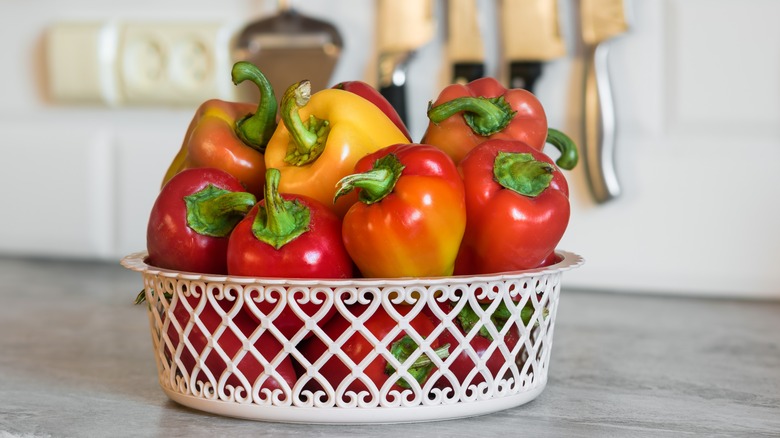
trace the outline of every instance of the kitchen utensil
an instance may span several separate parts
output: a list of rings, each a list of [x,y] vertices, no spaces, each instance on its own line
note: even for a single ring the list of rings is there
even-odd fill
[[[335,25],[319,19],[307,16],[299,12],[286,1],[280,0],[278,14],[249,24],[240,31],[236,39],[234,54],[235,61],[244,60],[251,62],[258,66],[273,86],[278,100],[291,83],[306,79],[310,80],[313,90],[326,89],[343,47],[342,37]],[[236,90],[240,100],[255,102],[259,99],[259,91],[250,84],[240,84]]]
[[[171,400],[201,411],[247,419],[302,423],[384,423],[449,419],[485,414],[521,405],[537,398],[548,382],[555,320],[559,301],[562,273],[581,265],[584,259],[570,252],[557,251],[558,263],[542,268],[488,275],[420,278],[302,279],[264,278],[210,275],[161,269],[145,264],[146,253],[131,254],[122,260],[122,266],[142,274],[159,385]],[[315,314],[307,316],[307,324],[288,340],[275,326],[275,319],[288,305],[302,315],[301,305],[313,302],[321,306]],[[412,388],[399,391],[392,384],[372,385],[370,364],[379,357],[394,361],[388,383],[404,378]],[[380,306],[399,323],[387,338],[376,339],[366,323]],[[273,390],[263,389],[268,379],[284,382],[277,365],[292,358],[301,365],[296,381]],[[353,370],[344,385],[334,385],[322,380],[329,362],[341,360]],[[318,322],[332,311],[340,314],[350,323],[336,340],[328,337]],[[309,335],[321,339],[331,347],[311,363],[302,352],[300,340]],[[436,369],[422,386],[408,373],[416,358],[428,356]],[[365,338],[371,346],[363,351],[366,357],[355,364],[341,347],[353,336]],[[394,340],[406,335],[413,339],[416,351],[401,363],[391,352]],[[434,351],[433,343],[449,331],[459,353],[442,359]],[[457,325],[457,313],[466,306],[479,310],[472,330],[466,335]],[[284,347],[273,357],[264,357],[256,346],[260,336],[272,337]],[[239,312],[250,312],[263,322],[253,333],[247,334],[237,325]],[[433,332],[423,338],[410,322],[421,315],[435,319]],[[262,362],[263,374],[250,380],[241,372],[243,358]],[[473,370],[461,380],[455,375],[453,363],[460,356],[473,359]],[[482,354],[472,340],[484,328],[493,339]],[[228,354],[223,347],[222,336],[242,340],[243,348]],[[502,303],[509,316],[501,329],[492,317]],[[208,310],[221,316],[221,325],[209,326],[202,322]],[[257,305],[270,299],[278,307],[265,315]],[[356,393],[348,388],[351,381],[364,382],[368,389]],[[323,388],[307,394],[307,384],[315,381]],[[518,334],[512,347],[505,337],[510,330]],[[369,304],[364,312],[355,312],[357,303]],[[456,308],[441,307],[451,301]],[[488,364],[497,359],[498,367]],[[489,303],[484,310],[480,303]]]
[[[542,66],[543,62],[565,55],[565,46],[560,33],[558,22],[557,0],[501,0],[500,6],[502,45],[505,60],[508,62],[509,84],[510,88],[524,88],[532,92],[536,82],[542,73]]]
[[[377,6],[377,31],[379,90],[394,107],[403,121],[407,124],[408,120],[406,105],[406,75],[409,64],[418,49],[433,38],[435,27],[433,12],[434,5],[433,0],[379,0]]]
[[[485,75],[484,50],[482,36],[477,19],[478,14],[476,0],[450,0],[446,3],[447,11],[447,50],[452,69],[452,83],[468,83]]]
[[[624,0],[582,0],[580,8],[582,39],[585,47],[584,54],[584,94],[583,98],[584,136],[583,159],[591,192],[598,203],[604,203],[618,196],[621,190],[615,167],[614,157],[616,134],[615,111],[608,67],[609,42],[615,37],[629,30]]]

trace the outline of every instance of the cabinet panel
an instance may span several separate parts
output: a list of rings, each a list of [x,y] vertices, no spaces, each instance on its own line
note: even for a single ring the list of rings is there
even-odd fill
[[[0,129],[4,137],[3,155],[3,169],[0,173],[0,184],[3,188],[3,225],[0,229],[0,240],[3,252],[14,252],[24,254],[69,255],[85,257],[108,257],[115,251],[112,244],[116,231],[113,219],[115,209],[114,146],[110,130],[95,128],[89,125],[75,125],[50,119],[45,122],[24,119],[0,122]],[[49,115],[41,113],[41,120]]]
[[[780,2],[765,0],[736,1],[732,0],[667,1],[668,25],[666,39],[670,85],[669,101],[674,122],[694,127],[703,125],[719,131],[759,125],[777,125],[780,120],[780,27],[776,26],[780,13]]]

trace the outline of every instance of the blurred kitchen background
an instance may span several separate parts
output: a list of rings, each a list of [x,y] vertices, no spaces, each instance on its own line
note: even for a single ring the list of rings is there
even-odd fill
[[[565,275],[565,287],[617,291],[780,299],[780,194],[780,26],[780,2],[769,0],[630,0],[625,9],[627,29],[622,33],[620,9],[608,1],[596,8],[606,16],[605,33],[618,29],[615,37],[604,44],[615,113],[614,161],[621,194],[599,203],[590,190],[584,163],[568,174],[573,210],[569,228],[559,247],[585,256],[586,265]],[[0,117],[2,205],[0,252],[2,256],[59,257],[116,262],[124,255],[145,249],[146,220],[165,170],[178,149],[196,106],[207,98],[239,99],[229,75],[234,56],[250,56],[249,45],[238,51],[238,37],[250,24],[279,14],[279,1],[136,0],[132,2],[0,0]],[[510,81],[509,64],[530,48],[546,48],[520,66],[542,68],[533,90],[546,107],[549,123],[583,144],[584,74],[592,51],[582,36],[584,6],[577,0],[543,1],[477,0],[471,13],[467,2],[434,0],[427,15],[418,16],[424,1],[298,0],[291,7],[317,24],[331,24],[341,39],[311,39],[300,44],[323,43],[317,64],[287,70],[287,86],[313,71],[326,74],[325,87],[346,80],[363,80],[381,87],[379,60],[394,62],[396,85],[404,84],[408,124],[416,141],[426,128],[425,107],[453,77],[453,64],[464,63],[461,73],[482,64],[484,74]],[[530,4],[542,11],[538,17],[510,15]],[[377,13],[389,4],[405,5],[405,11]],[[332,73],[321,53],[334,57]],[[377,15],[397,20],[386,27]],[[469,33],[479,29],[482,39]]]

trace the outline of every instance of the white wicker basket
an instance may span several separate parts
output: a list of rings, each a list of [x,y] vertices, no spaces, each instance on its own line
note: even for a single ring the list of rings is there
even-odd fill
[[[205,275],[161,269],[145,264],[146,253],[131,254],[122,260],[123,267],[142,273],[160,385],[169,398],[190,408],[233,417],[272,421],[318,423],[380,423],[437,420],[485,414],[527,403],[540,394],[546,385],[562,273],[584,263],[579,255],[560,251],[558,263],[544,268],[492,275],[427,278],[329,280],[260,278]],[[372,314],[385,311],[396,323],[379,339],[367,327]],[[373,347],[353,361],[344,351],[344,344],[361,336]],[[389,349],[403,334],[415,342],[409,358],[398,360]],[[434,367],[421,384],[409,374],[410,365],[426,356]],[[322,329],[326,318],[343,320],[344,331],[333,339]],[[367,375],[373,364],[387,361],[385,381],[374,384]],[[465,331],[456,315],[464,308],[471,308],[477,322]],[[322,374],[328,365],[345,369],[342,381],[330,382]],[[293,329],[276,323],[280,314],[289,319],[292,310],[301,322]],[[424,317],[435,322],[428,333],[417,333],[415,319]],[[488,347],[474,348],[475,338],[487,335]],[[456,359],[469,364],[467,376],[453,364]],[[301,346],[318,343],[320,356],[311,357],[312,348]],[[450,345],[449,356],[442,358],[435,352]],[[493,316],[503,311],[500,325]]]

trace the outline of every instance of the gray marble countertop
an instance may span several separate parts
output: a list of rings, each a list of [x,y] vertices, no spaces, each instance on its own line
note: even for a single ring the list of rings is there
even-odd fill
[[[543,393],[529,404],[488,415],[465,419],[413,424],[337,426],[266,423],[220,417],[181,407],[167,398],[157,383],[145,308],[131,304],[142,285],[140,274],[125,270],[117,264],[106,264],[0,258],[0,438],[17,437],[210,436],[303,436],[474,437],[506,435],[539,437],[618,436],[780,436],[780,302],[702,299],[577,291],[565,289],[565,278],[556,325],[549,381]]]

